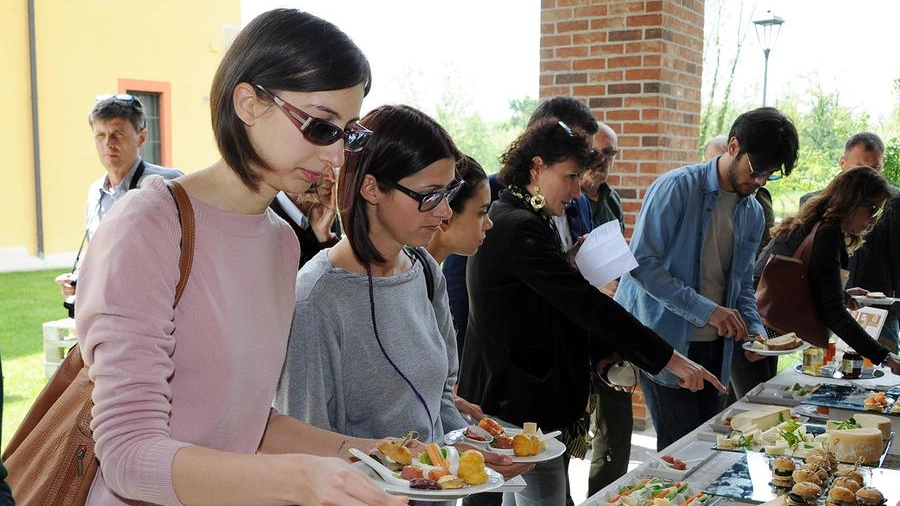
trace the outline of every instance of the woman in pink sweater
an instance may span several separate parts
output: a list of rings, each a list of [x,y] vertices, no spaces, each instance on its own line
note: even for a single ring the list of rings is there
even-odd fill
[[[290,227],[267,208],[278,190],[301,195],[329,168],[344,164],[344,151],[360,151],[371,133],[357,124],[362,101],[370,86],[370,67],[359,47],[329,22],[295,10],[279,9],[261,15],[242,30],[219,66],[210,95],[213,127],[222,158],[209,167],[178,179],[189,195],[196,219],[193,267],[180,303],[173,309],[180,253],[181,228],[173,200],[161,178],[150,178],[113,208],[93,239],[80,276],[77,322],[84,357],[94,384],[93,428],[100,468],[88,498],[88,505],[144,504],[303,505],[400,505],[407,500],[388,495],[347,462],[350,446],[370,448],[374,442],[317,429],[270,409],[285,354],[293,306],[298,243]]]

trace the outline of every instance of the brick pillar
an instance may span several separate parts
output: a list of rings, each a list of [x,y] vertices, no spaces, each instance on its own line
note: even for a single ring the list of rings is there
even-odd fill
[[[686,164],[696,162],[699,137],[704,11],[704,1],[698,0],[542,0],[541,31],[540,99],[561,95],[572,96],[588,104],[598,119],[608,124],[618,135],[620,154],[609,182],[622,195],[626,224],[626,237],[630,237],[646,188],[660,174]],[[639,390],[634,397],[635,427],[639,429],[648,425],[649,417]]]
[[[542,99],[558,95],[572,96],[588,104],[598,119],[610,125],[618,134],[620,153],[609,182],[622,195],[627,228],[626,236],[630,236],[645,189],[659,174],[697,160],[701,98],[704,1],[698,0],[542,0],[540,94]]]

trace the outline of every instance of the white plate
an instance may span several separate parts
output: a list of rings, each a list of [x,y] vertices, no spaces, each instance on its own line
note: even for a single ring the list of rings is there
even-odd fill
[[[565,451],[565,445],[555,438],[544,439],[547,448],[542,452],[536,455],[527,457],[516,457],[511,449],[507,450],[492,448],[487,444],[481,444],[486,450],[496,453],[508,455],[517,463],[538,463],[547,461],[562,455]],[[477,447],[478,445],[464,436],[465,429],[458,429],[445,434],[445,443],[451,445],[461,442],[472,444]],[[521,429],[509,428],[505,428],[506,434],[513,436],[521,431]]]
[[[655,457],[655,461],[650,462],[644,471],[647,475],[676,480],[681,481],[712,457],[715,453],[708,442],[702,441],[694,441],[685,447],[672,453],[672,457],[685,461],[687,467],[683,470],[677,470],[669,467],[663,463],[659,457]]]
[[[765,350],[752,347],[753,341],[745,341],[742,345],[742,349],[756,353],[763,356],[778,356],[791,354],[808,348],[811,344],[804,342],[798,347],[786,350]]]
[[[899,300],[898,298],[887,297],[883,298],[872,298],[865,296],[852,296],[852,298],[862,304],[869,305],[884,305],[888,306],[891,305]]]
[[[488,481],[484,484],[457,489],[439,490],[420,490],[387,483],[367,465],[362,462],[356,462],[352,464],[372,478],[381,489],[391,494],[408,496],[411,500],[430,501],[443,501],[460,499],[472,494],[491,491],[503,485],[504,481],[502,475],[487,467]]]

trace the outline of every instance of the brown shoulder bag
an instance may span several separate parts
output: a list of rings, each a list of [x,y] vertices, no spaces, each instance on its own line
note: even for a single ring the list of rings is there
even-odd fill
[[[9,472],[7,480],[17,505],[84,505],[99,465],[94,452],[94,442],[90,428],[93,384],[89,377],[77,343],[70,350],[57,370],[37,397],[1,456]],[[180,275],[173,306],[177,306],[183,292],[191,270],[194,248],[194,216],[189,198],[181,185],[174,181],[168,181],[170,190],[175,200],[182,229],[181,252],[179,265]]]
[[[814,238],[820,224],[817,223],[791,257],[780,255],[772,255],[767,261],[761,275],[756,292],[758,312],[765,326],[780,333],[794,332],[798,337],[815,346],[824,348],[828,346],[829,330],[818,314],[812,300],[810,284],[807,271]]]

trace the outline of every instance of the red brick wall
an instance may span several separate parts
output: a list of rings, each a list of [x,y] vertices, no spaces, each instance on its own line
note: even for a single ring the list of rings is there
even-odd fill
[[[540,99],[561,95],[572,96],[589,105],[598,119],[608,124],[618,135],[620,154],[609,182],[622,195],[627,229],[626,236],[630,237],[646,188],[659,174],[697,160],[700,115],[704,8],[704,0],[542,0],[541,31]],[[648,425],[649,417],[642,394],[639,389],[634,396],[633,409],[636,429],[641,430]]]
[[[646,187],[661,173],[697,160],[700,114],[704,2],[700,0],[542,0],[541,37],[540,98],[546,98],[558,95],[572,96],[588,104],[598,119],[610,125],[618,133],[621,152],[609,181],[622,195],[629,238]]]

